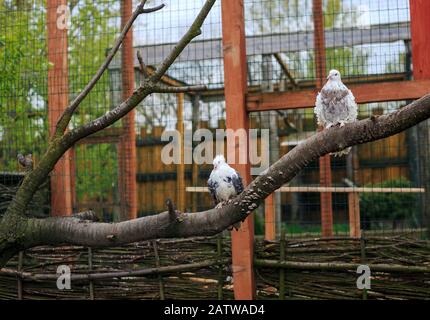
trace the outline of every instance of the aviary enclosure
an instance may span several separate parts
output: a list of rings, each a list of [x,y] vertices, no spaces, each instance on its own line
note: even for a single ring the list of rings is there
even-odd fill
[[[314,115],[315,98],[331,69],[340,70],[343,81],[352,91],[359,106],[358,119],[373,118],[396,111],[430,92],[430,19],[430,2],[415,0],[220,0],[215,2],[201,29],[201,34],[188,44],[160,80],[161,85],[171,88],[168,93],[152,93],[123,118],[107,128],[78,141],[61,158],[45,182],[39,187],[27,209],[28,213],[40,219],[91,210],[101,222],[115,222],[155,215],[165,210],[168,198],[180,212],[198,212],[214,208],[206,186],[213,165],[193,163],[166,164],[161,161],[163,149],[169,142],[163,136],[176,129],[182,136],[186,130],[206,129],[216,137],[216,129],[258,129],[256,139],[262,160],[272,164],[319,130]],[[21,251],[0,270],[0,299],[98,299],[109,298],[132,299],[253,299],[415,299],[430,299],[430,159],[430,125],[426,120],[406,130],[380,140],[354,146],[348,156],[338,157],[327,155],[309,163],[289,182],[270,195],[243,223],[239,231],[225,232],[215,236],[179,239],[160,239],[104,248],[81,246],[39,246]],[[17,154],[32,155],[33,166],[37,165],[48,147],[49,138],[55,132],[57,120],[65,109],[82,91],[105,60],[121,31],[140,1],[87,0],[5,0],[0,3],[0,215],[4,214],[28,171],[19,164]],[[72,117],[69,130],[108,113],[133,93],[145,75],[151,77],[188,29],[206,1],[200,0],[153,0],[145,4],[150,7],[166,4],[164,8],[141,16],[136,20],[108,67]],[[57,265],[69,265],[72,271],[72,290],[60,290],[55,286]],[[372,287],[368,290],[358,290],[356,269],[359,264],[368,264],[372,272]],[[250,163],[235,165],[247,186],[252,180]],[[261,141],[265,128],[269,138],[269,153],[262,152]],[[178,142],[183,157],[198,146],[196,141],[190,147]]]

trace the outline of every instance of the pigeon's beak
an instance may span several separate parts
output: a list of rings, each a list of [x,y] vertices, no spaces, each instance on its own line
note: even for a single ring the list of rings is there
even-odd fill
[[[329,80],[330,79],[330,75],[328,75],[326,79]]]

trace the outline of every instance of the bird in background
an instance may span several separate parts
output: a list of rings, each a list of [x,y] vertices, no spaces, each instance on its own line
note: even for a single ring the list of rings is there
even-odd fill
[[[326,83],[318,94],[316,100],[314,111],[316,115],[318,125],[322,126],[326,129],[338,125],[342,127],[347,123],[353,122],[357,120],[357,106],[353,93],[342,83],[340,71],[332,69],[329,73]],[[352,148],[350,147],[338,152],[331,154],[335,156],[340,156],[348,154]]]
[[[211,195],[216,208],[220,208],[230,199],[241,193],[244,189],[242,179],[239,173],[234,169],[227,164],[223,155],[217,155],[213,161],[213,169],[208,180],[208,188]],[[231,230],[233,226],[237,231],[240,227],[240,223],[237,223],[228,229]]]

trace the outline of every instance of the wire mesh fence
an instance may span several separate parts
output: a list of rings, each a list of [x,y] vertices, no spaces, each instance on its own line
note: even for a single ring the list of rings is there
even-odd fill
[[[129,207],[127,194],[135,192],[138,216],[153,214],[165,210],[165,200],[171,197],[179,210],[200,211],[214,206],[207,192],[193,192],[192,187],[204,187],[213,165],[196,163],[166,164],[160,160],[163,149],[169,141],[164,138],[175,129],[184,134],[187,130],[206,129],[216,138],[216,129],[226,128],[221,10],[221,4],[217,3],[202,28],[202,35],[193,41],[164,76],[161,83],[172,86],[207,85],[207,91],[175,94],[152,94],[135,109],[135,134],[130,136],[124,120],[81,141],[62,159],[62,168],[56,168],[36,205],[40,215],[56,214],[50,205],[58,208],[70,206],[70,212],[93,208],[103,221],[120,221]],[[0,185],[10,188],[16,187],[22,178],[16,155],[32,153],[35,164],[39,161],[47,147],[49,134],[60,106],[72,101],[89,81],[105,58],[120,31],[122,2],[114,1],[27,1],[3,1],[0,5],[0,159]],[[264,222],[276,224],[277,231],[284,227],[289,235],[321,232],[321,193],[331,193],[335,235],[349,233],[351,213],[360,213],[362,229],[389,231],[424,227],[423,215],[429,206],[428,138],[429,126],[428,122],[386,139],[355,147],[349,155],[340,158],[330,157],[330,186],[321,184],[322,174],[319,161],[311,163],[274,197],[274,201],[259,208],[255,213],[256,233],[264,233]],[[322,2],[325,44],[325,73],[334,68],[339,70],[345,83],[349,86],[365,83],[404,81],[412,79],[413,63],[412,59],[409,4],[407,0],[328,0]],[[247,55],[248,96],[270,93],[297,93],[317,89],[316,50],[314,39],[315,26],[313,1],[247,0],[244,7]],[[72,128],[104,114],[124,99],[124,66],[133,66],[136,86],[141,80],[136,52],[141,52],[149,73],[153,72],[192,22],[204,1],[198,0],[171,0],[163,10],[140,17],[133,28],[133,55],[126,61],[118,53],[94,89],[85,99],[72,119]],[[250,128],[269,130],[270,150],[267,156],[272,163],[318,130],[312,107],[250,113]],[[359,119],[388,113],[405,105],[409,101],[382,101],[359,105]],[[129,137],[136,148],[135,166],[131,172],[126,162],[132,156],[121,147]],[[134,173],[137,186],[135,190],[127,188],[126,179],[130,172]],[[186,154],[197,148],[202,139],[193,142],[191,150],[184,147],[182,151]],[[267,209],[274,210],[275,220],[267,221]],[[6,206],[11,197],[4,197],[1,209]],[[162,1],[154,0],[150,5],[159,5]],[[359,193],[353,188],[364,188]]]

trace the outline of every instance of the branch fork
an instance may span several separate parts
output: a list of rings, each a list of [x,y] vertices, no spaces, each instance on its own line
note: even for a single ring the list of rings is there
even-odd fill
[[[182,212],[176,210],[171,199],[167,199],[166,202],[165,201],[168,210],[169,216],[171,221],[178,222],[182,222],[183,220]]]

